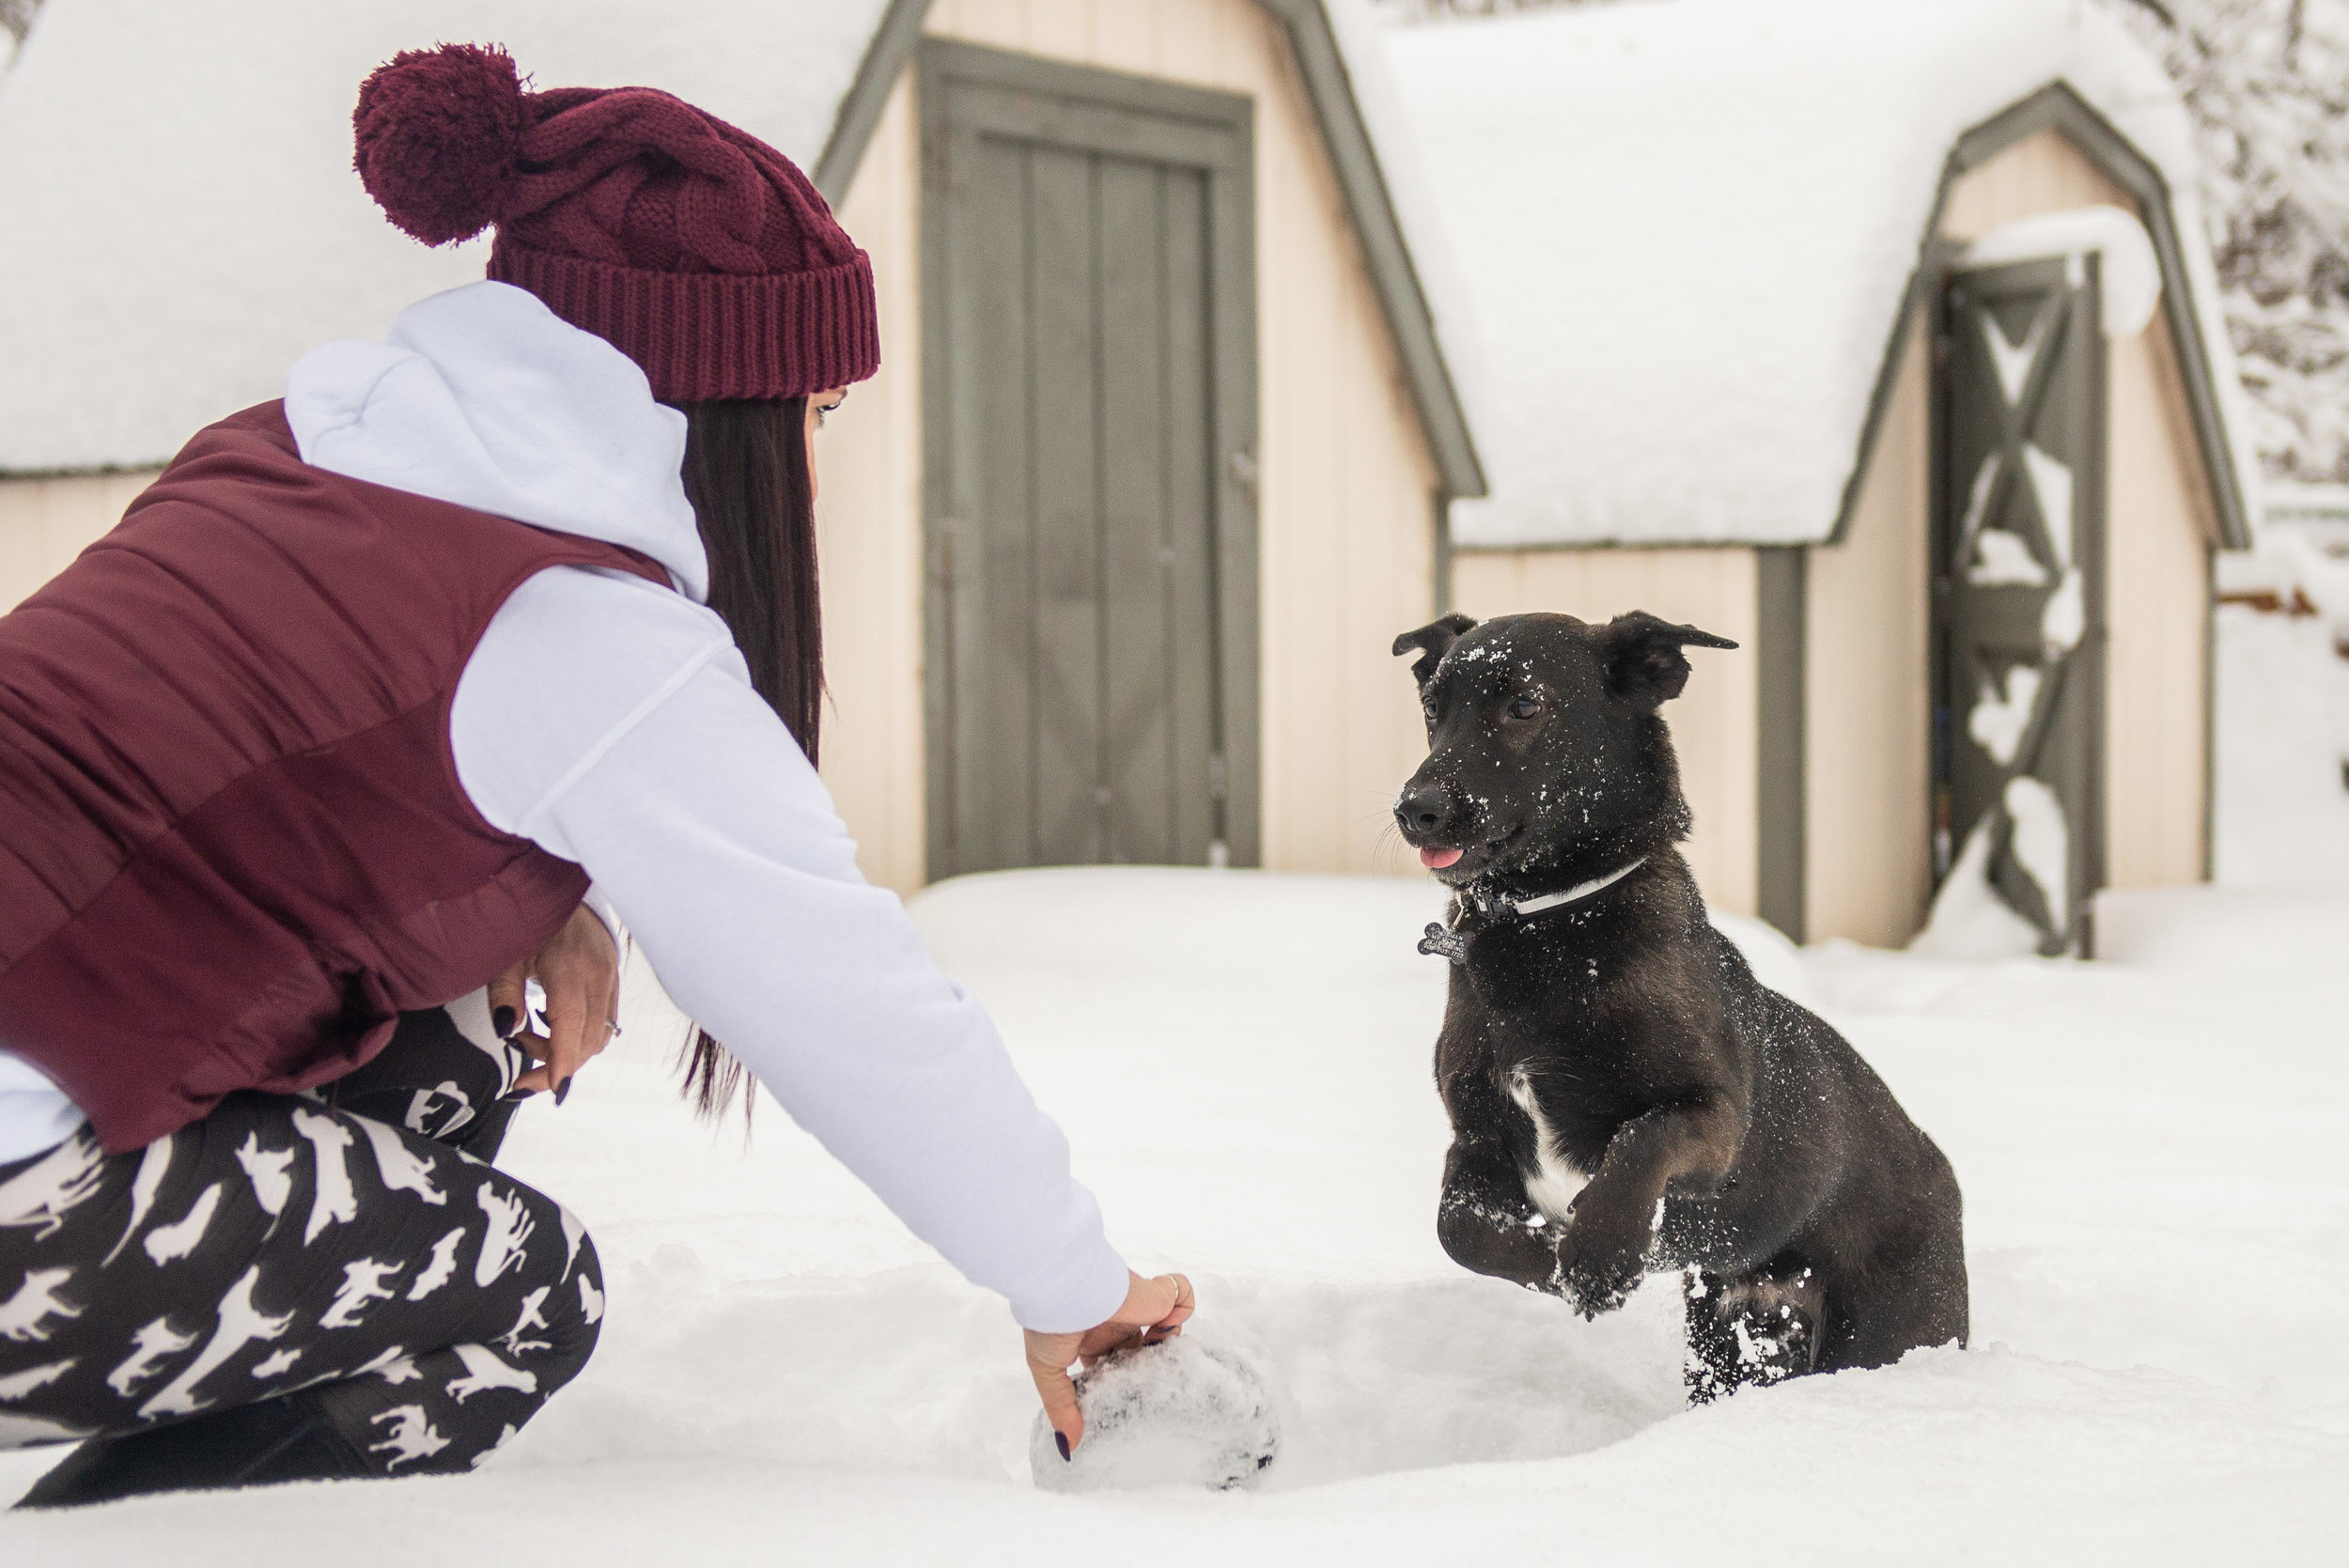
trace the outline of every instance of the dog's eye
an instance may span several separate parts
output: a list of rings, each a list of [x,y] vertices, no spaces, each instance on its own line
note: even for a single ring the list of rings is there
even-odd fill
[[[1539,716],[1543,710],[1543,706],[1539,698],[1530,695],[1518,695],[1508,705],[1507,712],[1511,718],[1520,721],[1529,721]]]

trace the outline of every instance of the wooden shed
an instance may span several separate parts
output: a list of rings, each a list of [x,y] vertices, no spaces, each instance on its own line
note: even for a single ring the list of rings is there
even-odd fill
[[[194,427],[280,390],[286,365],[318,340],[372,334],[413,298],[480,275],[481,243],[428,254],[382,224],[348,171],[348,102],[363,73],[395,50],[450,36],[505,42],[540,83],[641,81],[671,89],[769,139],[809,167],[876,265],[885,365],[832,420],[818,444],[829,678],[823,767],[873,878],[906,890],[954,872],[1068,862],[1228,862],[1337,872],[1405,868],[1385,830],[1389,801],[1423,747],[1417,706],[1384,654],[1389,639],[1435,612],[1443,507],[1484,485],[1408,227],[1359,79],[1385,68],[1342,0],[781,0],[689,7],[484,0],[428,24],[391,0],[323,8],[273,0],[159,9],[121,0],[51,0],[0,96],[0,604],[14,603],[96,536]]]
[[[1395,30],[1386,45],[1480,329],[1470,399],[1492,494],[1455,507],[1447,568],[1450,600],[1475,615],[1541,607],[1596,618],[1637,606],[1737,639],[1748,652],[1705,655],[1672,716],[1699,826],[1690,857],[1714,902],[1766,917],[1798,939],[1909,942],[1965,952],[2088,950],[2096,890],[2203,879],[2210,861],[2212,552],[2248,542],[2233,372],[2192,187],[2189,129],[2165,76],[2101,8],[2047,0],[1893,7],[1843,0],[1664,0]]]

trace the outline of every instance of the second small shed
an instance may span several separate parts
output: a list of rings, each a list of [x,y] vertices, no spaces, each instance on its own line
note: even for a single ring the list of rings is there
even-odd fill
[[[1987,0],[1894,8],[1848,0],[1662,0],[1395,30],[1387,45],[1483,330],[1478,428],[1493,494],[1455,507],[1448,593],[1472,614],[1542,607],[1595,617],[1639,606],[1739,640],[1747,653],[1705,655],[1672,716],[1699,827],[1690,856],[1715,902],[1761,914],[1797,937],[1902,944],[1931,923],[1936,943],[1965,951],[2082,949],[2098,888],[2201,880],[2209,862],[2212,551],[2247,543],[2244,463],[2231,438],[2232,367],[2192,190],[2185,114],[2161,70],[2100,8],[2069,0]]]

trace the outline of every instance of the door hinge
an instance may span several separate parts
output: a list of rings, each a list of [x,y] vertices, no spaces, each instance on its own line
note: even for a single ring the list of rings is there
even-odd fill
[[[1232,451],[1228,463],[1232,482],[1246,493],[1252,501],[1258,499],[1259,467],[1253,454],[1243,449]]]
[[[1210,800],[1219,802],[1226,800],[1228,797],[1226,762],[1223,753],[1217,752],[1209,754],[1207,773]]]
[[[935,521],[936,544],[935,574],[940,587],[951,590],[957,582],[957,542],[963,526],[960,520],[953,518],[940,518]]]

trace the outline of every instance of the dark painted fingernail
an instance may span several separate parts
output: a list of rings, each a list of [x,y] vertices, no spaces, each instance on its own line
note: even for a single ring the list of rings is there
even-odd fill
[[[1065,1462],[1070,1461],[1072,1457],[1070,1441],[1066,1434],[1056,1431],[1054,1435],[1055,1442],[1061,1456]]]
[[[554,1102],[559,1106],[566,1100],[573,1080],[567,1078],[553,1092]]]
[[[510,1006],[501,1005],[493,1010],[493,1031],[500,1039],[510,1039],[517,1032],[518,1025],[516,1009]]]

